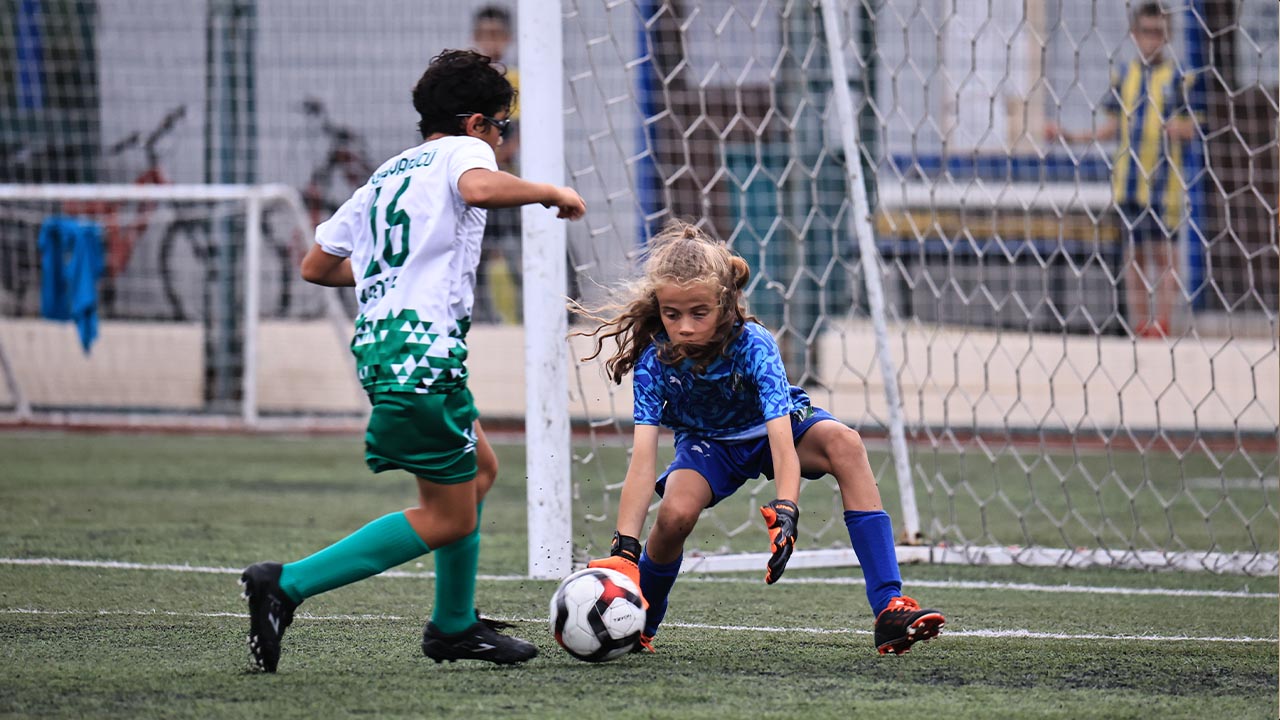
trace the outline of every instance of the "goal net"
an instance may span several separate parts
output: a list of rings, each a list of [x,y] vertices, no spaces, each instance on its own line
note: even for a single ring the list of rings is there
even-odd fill
[[[1130,226],[1113,190],[1113,174],[1139,151],[1121,149],[1119,135],[1077,141],[1054,128],[1096,132],[1118,100],[1121,127],[1139,112],[1111,82],[1136,56],[1130,18],[1140,3],[907,0],[802,3],[723,0],[606,3],[566,0],[564,7],[565,137],[568,175],[592,208],[584,226],[569,228],[576,292],[589,299],[636,271],[648,238],[669,218],[688,219],[727,243],[752,265],[749,307],[777,336],[794,383],[868,440],[885,504],[901,536],[900,558],[911,560],[1200,569],[1267,574],[1276,571],[1277,301],[1276,186],[1276,7],[1269,3],[1192,2],[1168,7],[1167,59],[1185,78],[1185,112],[1199,121],[1169,173],[1184,193],[1181,215],[1165,227],[1174,261],[1131,273]],[[591,446],[575,456],[573,537],[577,562],[606,552],[622,477],[608,469],[630,434],[630,389],[607,384],[598,361],[574,365],[572,410]],[[772,483],[761,478],[704,515],[685,551],[690,570],[761,569],[765,542],[756,507],[774,498]],[[796,565],[854,564],[835,483],[829,478],[804,483]],[[1144,299],[1153,319],[1138,316]]]
[[[691,220],[749,261],[748,307],[777,337],[794,383],[865,438],[903,560],[1277,572],[1280,384],[1277,218],[1277,6],[1270,0],[1166,0],[1159,94],[1152,62],[1132,86],[1112,81],[1130,71],[1147,30],[1131,25],[1139,0],[509,0],[518,40],[501,59],[520,71],[519,173],[536,180],[564,177],[590,206],[583,222],[542,224],[536,207],[523,215],[524,245],[507,217],[483,261],[488,309],[468,335],[477,405],[494,427],[529,427],[530,574],[552,578],[607,550],[631,436],[630,385],[611,386],[580,340],[565,341],[562,295],[593,302],[637,271],[649,238],[670,218]],[[408,90],[440,49],[473,46],[472,17],[491,1],[462,0],[435,14],[413,0],[204,0],[25,0],[0,7],[0,238],[0,421],[66,425],[105,418],[108,425],[358,426],[366,404],[350,366],[343,294],[305,285],[293,270],[314,229],[378,162],[419,141]],[[759,479],[704,515],[686,551],[688,570],[761,569],[765,537],[756,507],[773,498],[772,484]],[[97,337],[85,351],[75,322],[48,320],[42,297],[48,275],[40,236],[66,230],[62,271],[72,268],[76,232],[101,233],[103,272],[96,284]],[[797,567],[855,563],[830,478],[804,482]],[[517,316],[522,289],[526,327],[495,322]],[[1145,213],[1128,204],[1146,186]]]

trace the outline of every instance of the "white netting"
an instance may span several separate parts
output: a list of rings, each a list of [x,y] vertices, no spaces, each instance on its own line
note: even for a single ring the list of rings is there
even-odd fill
[[[1146,338],[1126,307],[1126,239],[1110,186],[1117,141],[1049,141],[1048,127],[1089,128],[1102,123],[1110,78],[1134,56],[1126,5],[1109,3],[864,1],[840,4],[845,43],[833,56],[848,67],[887,305],[895,377],[902,387],[922,536],[937,558],[1192,567],[1268,572],[1275,567],[1277,383],[1276,318],[1276,9],[1271,3],[1194,3],[1173,8],[1170,53],[1179,70],[1199,79],[1188,97],[1202,123],[1179,171],[1189,188],[1186,217],[1173,231],[1179,260],[1166,278],[1176,289],[1167,337]],[[647,236],[668,217],[690,218],[732,246],[752,264],[751,307],[778,336],[794,378],[822,405],[870,438],[885,437],[889,420],[851,210],[820,4],[702,0],[695,2],[565,2],[570,172],[594,210],[571,247],[583,296],[631,272]],[[689,551],[711,555],[760,550],[757,505],[772,498],[772,484],[759,480],[703,518]],[[587,523],[579,559],[603,552],[620,479],[599,452],[581,457],[575,486]],[[578,367],[575,409],[600,444],[626,442],[630,407],[627,389],[610,388],[593,365]],[[805,483],[804,547],[849,549],[833,482]],[[875,469],[897,527],[903,528],[894,465],[884,453]],[[1149,271],[1138,279],[1154,297],[1160,276]]]

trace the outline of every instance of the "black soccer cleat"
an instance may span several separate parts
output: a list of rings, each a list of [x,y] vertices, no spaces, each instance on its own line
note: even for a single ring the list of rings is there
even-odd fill
[[[249,566],[242,574],[240,583],[243,588],[242,597],[248,601],[250,620],[248,643],[252,661],[258,670],[272,673],[276,672],[280,654],[280,642],[285,631],[292,622],[295,608],[299,605],[288,598],[279,585],[282,567],[281,563],[263,562]]]
[[[930,609],[921,609],[916,601],[908,597],[901,596],[893,598],[889,605],[880,613],[875,622],[875,643],[879,654],[905,655],[914,643],[931,639],[937,637],[945,623],[945,618],[940,612]]]
[[[507,626],[507,624],[480,618],[476,623],[456,634],[441,633],[434,624],[429,622],[424,629],[422,647],[424,655],[438,662],[474,659],[502,665],[520,663],[537,656],[537,647],[526,641],[500,634],[494,626]]]

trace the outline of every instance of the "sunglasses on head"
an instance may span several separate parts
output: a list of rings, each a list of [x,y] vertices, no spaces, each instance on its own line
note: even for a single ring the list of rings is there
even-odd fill
[[[489,124],[497,128],[501,138],[506,138],[511,121],[511,119],[499,119],[489,116],[481,115],[482,119]],[[464,118],[468,118],[477,113],[459,113],[455,117]]]

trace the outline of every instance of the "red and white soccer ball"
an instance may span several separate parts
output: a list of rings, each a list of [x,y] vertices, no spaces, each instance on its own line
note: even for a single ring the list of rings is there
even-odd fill
[[[551,598],[550,607],[551,628],[558,643],[573,657],[590,662],[602,662],[614,659],[630,652],[638,643],[646,618],[639,589],[627,576],[617,571],[601,568],[588,568],[574,573],[564,579]]]

